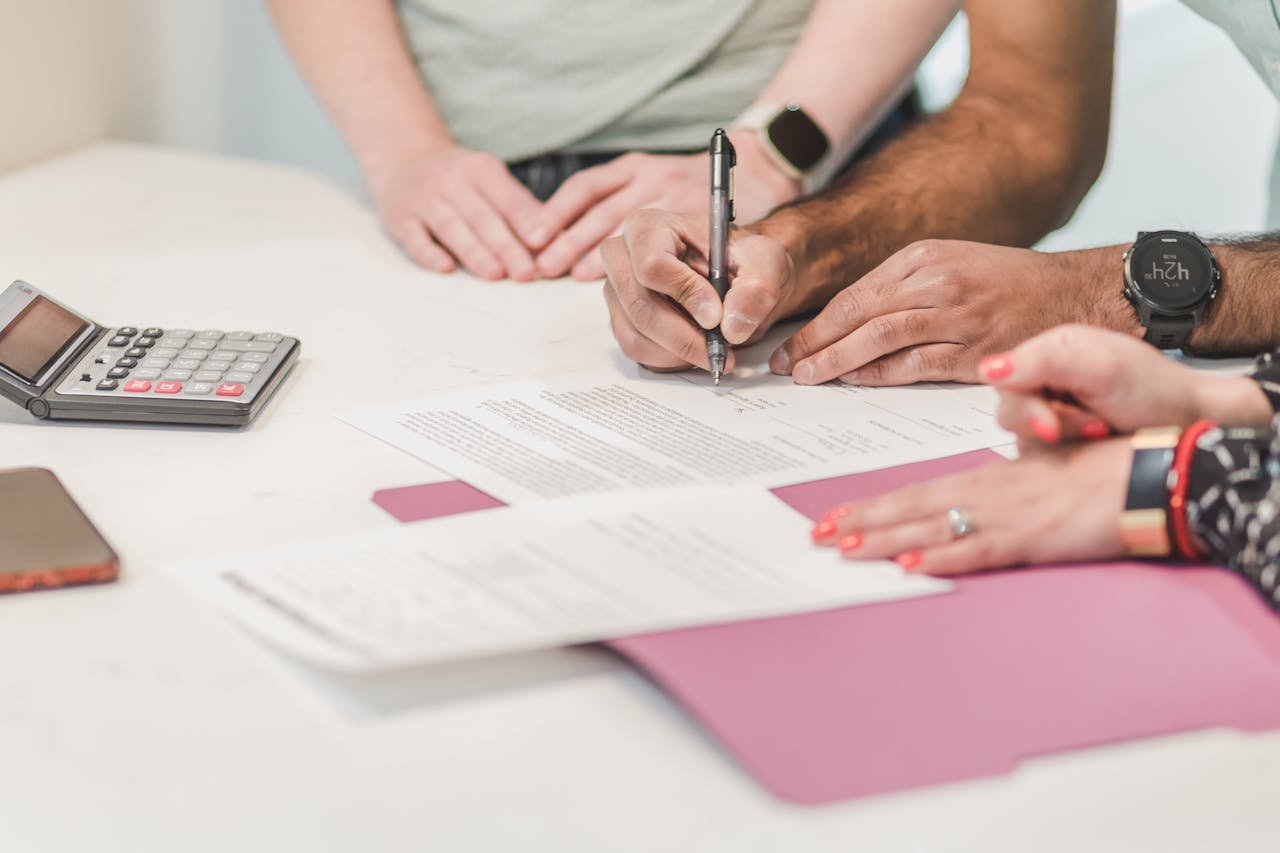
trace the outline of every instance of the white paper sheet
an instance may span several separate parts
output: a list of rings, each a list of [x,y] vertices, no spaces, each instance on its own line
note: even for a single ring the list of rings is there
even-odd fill
[[[705,488],[640,492],[492,510],[406,526],[384,532],[176,565],[177,576],[238,621],[286,651],[323,666],[370,670],[604,639],[655,630],[783,614],[936,593],[951,588],[945,581],[906,574],[893,562],[850,562],[807,541],[810,522],[767,492],[755,489]]]
[[[716,390],[704,374],[633,376],[606,370],[519,383],[488,386],[342,414],[345,422],[412,454],[508,504],[614,490],[712,484],[744,484],[773,487],[921,461],[1009,443],[1011,437],[995,424],[991,389],[937,384],[875,390],[834,384],[806,388],[767,374],[730,381]]]

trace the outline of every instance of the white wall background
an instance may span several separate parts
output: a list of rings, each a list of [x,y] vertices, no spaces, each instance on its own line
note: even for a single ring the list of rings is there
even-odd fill
[[[103,135],[200,149],[279,162],[318,171],[359,192],[359,174],[343,144],[295,72],[276,39],[262,2],[253,0],[0,0],[0,114],[5,116],[0,142],[0,168],[80,144]],[[1123,0],[1112,142],[1106,172],[1071,224],[1045,241],[1054,248],[1126,241],[1140,228],[1183,227],[1219,233],[1260,229],[1279,113],[1273,98],[1224,35],[1173,0]],[[930,99],[942,102],[964,77],[964,32],[956,30],[927,62],[925,77]]]

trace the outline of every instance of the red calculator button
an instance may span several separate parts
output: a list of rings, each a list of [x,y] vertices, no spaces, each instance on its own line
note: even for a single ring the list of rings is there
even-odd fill
[[[237,397],[243,395],[244,387],[242,384],[230,383],[219,384],[215,395],[222,396]]]
[[[134,379],[126,383],[123,388],[124,392],[137,393],[143,393],[149,391],[152,387],[151,382],[144,380],[138,380]]]
[[[158,383],[155,387],[155,393],[162,394],[175,394],[181,392],[183,385],[179,382],[166,381]]]

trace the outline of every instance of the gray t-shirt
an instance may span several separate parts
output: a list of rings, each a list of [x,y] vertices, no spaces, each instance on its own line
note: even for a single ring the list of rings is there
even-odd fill
[[[1280,0],[1183,0],[1187,5],[1207,20],[1224,29],[1275,95],[1280,100],[1280,9],[1277,4]],[[1271,199],[1268,228],[1280,228],[1280,147],[1278,149],[1271,179]]]
[[[407,44],[452,134],[463,145],[513,161],[552,151],[691,150],[705,146],[711,131],[730,122],[752,103],[776,73],[800,35],[814,0],[431,0],[397,0]]]

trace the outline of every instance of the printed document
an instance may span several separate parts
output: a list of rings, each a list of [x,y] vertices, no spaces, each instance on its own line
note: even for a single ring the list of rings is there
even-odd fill
[[[772,375],[730,379],[717,390],[703,372],[669,376],[625,374],[606,370],[511,384],[487,386],[341,414],[348,423],[509,504],[620,490],[695,485],[744,484],[769,488],[921,461],[1011,443],[1011,436],[995,425],[993,393],[988,388],[936,385],[875,389],[833,384],[806,388]]]
[[[704,487],[640,492],[490,510],[394,528],[388,531],[177,565],[174,574],[249,629],[285,651],[322,666],[354,670],[372,670],[603,639],[670,628],[769,616],[931,594],[951,588],[945,581],[907,574],[892,562],[851,562],[809,543],[809,521],[763,489]]]

